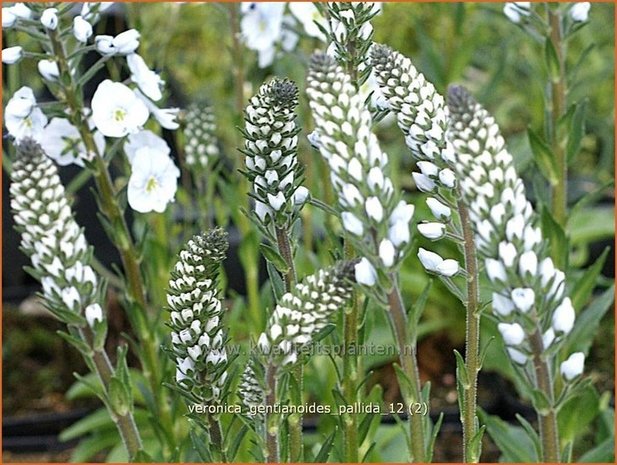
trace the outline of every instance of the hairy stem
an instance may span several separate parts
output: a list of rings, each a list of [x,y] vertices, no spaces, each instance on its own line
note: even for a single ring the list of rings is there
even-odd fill
[[[226,451],[224,445],[222,430],[220,422],[218,419],[211,415],[210,414],[208,418],[209,428],[208,427],[210,439],[211,439],[214,451],[218,451],[220,454],[219,460],[224,463],[227,462]]]
[[[463,230],[465,266],[467,273],[466,329],[465,364],[470,383],[464,387],[464,411],[461,416],[463,429],[463,456],[465,462],[477,462],[480,457],[473,457],[470,448],[471,441],[477,433],[476,415],[477,405],[477,381],[480,368],[479,352],[480,340],[479,286],[479,277],[476,252],[472,226],[467,207],[462,200],[458,200],[457,204]]]
[[[275,414],[267,414],[265,417],[266,452],[265,463],[279,463],[279,427],[275,418],[271,418]],[[270,361],[266,368],[266,378],[267,390],[265,402],[267,406],[272,406],[276,405],[277,399],[277,370],[275,365]]]
[[[550,119],[549,123],[551,143],[558,175],[557,184],[552,187],[552,213],[558,223],[563,227],[566,221],[567,211],[567,195],[568,163],[566,159],[566,139],[560,137],[558,126],[561,119],[566,111],[566,97],[567,89],[565,65],[565,44],[562,37],[561,20],[561,14],[558,8],[554,9],[549,7],[548,11],[550,28],[550,39],[557,55],[559,69],[557,75],[550,78],[551,100],[549,104]]]
[[[407,315],[404,307],[397,280],[397,275],[391,275],[393,288],[387,297],[389,305],[389,319],[398,345],[400,365],[409,382],[410,389],[406,401],[413,405],[422,402],[421,395],[421,385],[416,354],[415,327],[408,331]],[[413,413],[410,417],[411,462],[424,462],[426,458],[424,438],[424,421],[421,415]]]
[[[542,355],[544,351],[543,347],[542,334],[540,330],[537,330],[531,337],[531,345],[533,356],[533,363],[537,388],[543,392],[549,401],[549,407],[546,412],[537,412],[543,452],[543,457],[539,458],[544,462],[551,463],[559,463],[561,460],[560,454],[558,426],[557,421],[557,414],[554,404],[554,395],[553,382],[550,369],[548,362]]]
[[[56,31],[48,32],[53,51],[57,59],[60,72],[64,77],[63,96],[70,110],[72,122],[78,129],[88,153],[93,155],[91,167],[99,197],[102,212],[114,230],[110,236],[119,252],[127,280],[130,310],[126,313],[140,341],[143,370],[158,408],[155,414],[163,426],[170,441],[173,434],[173,425],[169,404],[161,393],[159,376],[163,371],[160,365],[156,342],[148,322],[146,294],[139,262],[128,225],[117,200],[118,196],[103,156],[98,150],[91,132],[83,116],[83,105],[76,88],[63,45]]]
[[[276,232],[277,241],[279,252],[287,264],[288,269],[284,276],[286,291],[290,292],[295,284],[297,279],[293,258],[293,254],[288,231],[283,228],[277,227]],[[295,413],[288,417],[289,437],[289,462],[298,462],[302,461],[303,453],[303,440],[302,436],[303,422],[303,415]],[[293,377],[296,381],[297,385],[292,391],[291,398],[295,405],[301,405],[303,400],[303,359],[302,354],[299,354],[299,358],[292,371]]]
[[[131,412],[124,415],[118,415],[111,411],[110,414],[117,428],[128,453],[129,460],[132,460],[142,449],[142,445],[141,438],[133,417]],[[114,372],[113,368],[105,350],[94,350],[92,353],[92,361],[98,375],[107,393]],[[84,329],[80,329],[81,337],[90,345],[94,337],[90,332]]]

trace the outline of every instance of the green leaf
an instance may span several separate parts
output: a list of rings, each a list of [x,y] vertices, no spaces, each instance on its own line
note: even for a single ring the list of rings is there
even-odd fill
[[[113,376],[110,380],[108,388],[108,394],[110,406],[117,415],[124,416],[128,414],[131,408],[129,390],[131,386],[128,386],[116,376]]]
[[[567,338],[564,351],[568,353],[576,351],[581,351],[587,353],[597,333],[600,322],[614,302],[614,284],[598,297],[582,312],[577,317],[577,321],[572,331]]]
[[[558,421],[560,437],[564,442],[571,442],[585,433],[592,421],[597,417],[600,412],[599,407],[599,396],[596,390],[592,385],[588,384],[584,388],[580,390],[561,406],[558,413]]]
[[[560,76],[560,68],[559,59],[555,48],[550,38],[547,37],[545,41],[544,53],[545,61],[546,66],[549,78],[554,81],[558,80]]]
[[[614,463],[614,459],[615,457],[614,453],[615,447],[614,438],[609,438],[604,441],[592,449],[584,453],[578,460],[579,463]]]
[[[64,442],[81,437],[91,432],[96,432],[98,433],[107,430],[115,430],[115,426],[108,412],[104,409],[100,409],[95,412],[78,421],[60,433],[59,437],[60,441]]]
[[[235,435],[234,439],[227,451],[227,458],[230,462],[234,462],[239,449],[242,442],[249,430],[249,426],[245,424]]]
[[[486,429],[486,425],[483,425],[471,439],[469,443],[468,448],[466,461],[472,463],[478,463],[480,459],[482,448],[482,440],[484,433]]]
[[[269,245],[264,243],[259,245],[260,251],[266,260],[274,265],[279,272],[284,274],[288,272],[289,268],[285,260],[279,253],[279,252]]]
[[[328,436],[322,445],[318,453],[313,462],[318,463],[325,463],[328,461],[333,444],[336,437],[337,432],[335,428],[331,435]]]
[[[568,163],[572,163],[576,158],[576,156],[580,150],[581,142],[585,134],[585,118],[587,102],[586,100],[575,105],[575,109],[570,122],[568,140],[566,150],[566,154]]]
[[[538,434],[531,425],[524,417],[517,413],[515,415],[517,419],[527,434],[527,435],[532,442],[534,446],[537,456],[542,456],[542,448],[540,438]]]
[[[435,443],[443,422],[444,414],[445,413],[441,412],[435,425],[432,430],[431,439],[428,447],[426,461],[430,463],[432,461],[433,457]]]
[[[613,206],[596,206],[598,207],[578,209],[569,216],[568,229],[571,241],[573,245],[580,244],[587,244],[591,242],[606,239],[612,239],[615,234],[615,214]]]
[[[77,463],[92,462],[92,459],[100,452],[106,449],[113,447],[119,440],[118,434],[116,430],[109,430],[81,440],[71,454],[71,461]]]
[[[611,247],[607,247],[601,255],[584,273],[575,283],[571,292],[570,295],[574,308],[582,308],[589,300],[596,285],[597,279],[603,268],[604,264]]]
[[[462,417],[463,413],[465,410],[465,389],[470,387],[468,372],[464,360],[461,354],[456,350],[454,350],[455,357],[456,361],[456,373],[457,393],[457,397],[459,408],[459,413]]]
[[[426,304],[433,281],[430,279],[422,291],[422,292],[410,309],[409,314],[409,325],[413,324],[416,328],[418,325],[418,323],[423,312]]]
[[[411,392],[413,392],[412,385],[410,379],[397,363],[392,366],[394,366],[401,391],[401,393],[406,403],[410,401],[411,396]]]
[[[534,408],[538,414],[542,415],[546,415],[549,411],[551,407],[551,404],[546,394],[542,391],[538,389],[534,389],[531,391],[532,403]]]
[[[547,207],[543,207],[541,217],[542,225],[542,230],[544,237],[548,238],[551,258],[552,257],[556,267],[563,270],[567,269],[568,253],[569,248],[567,239],[563,229],[554,218]]]
[[[488,415],[479,408],[479,413],[481,420],[486,426],[487,432],[502,453],[499,461],[504,462],[531,463],[539,461],[539,457],[535,454],[535,450],[532,442],[521,427],[514,426],[507,423],[496,416]]]
[[[285,293],[285,284],[279,272],[277,271],[272,263],[268,261],[266,264],[267,271],[269,276],[273,294],[276,302],[278,302]]]
[[[551,149],[541,137],[530,128],[528,130],[530,146],[534,155],[534,159],[542,175],[554,186],[559,182],[558,170],[555,162],[555,158]]]
[[[92,353],[92,349],[82,340],[74,336],[63,331],[57,331],[57,334],[74,347],[83,355],[86,357],[90,357]]]

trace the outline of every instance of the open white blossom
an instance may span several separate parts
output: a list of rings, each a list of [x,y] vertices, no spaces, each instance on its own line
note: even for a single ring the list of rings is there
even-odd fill
[[[40,143],[46,155],[55,161],[59,166],[65,166],[73,163],[79,166],[84,166],[83,160],[89,158],[87,151],[77,128],[66,119],[62,118],[52,118],[43,131],[40,139]],[[104,153],[105,143],[105,138],[98,130],[94,135],[94,139],[99,153]]]
[[[124,145],[124,150],[128,160],[132,164],[135,155],[140,148],[146,147],[155,151],[169,155],[171,151],[170,148],[165,140],[149,130],[143,130],[129,135]]]
[[[25,86],[16,91],[7,104],[4,113],[4,123],[10,135],[18,142],[24,138],[29,137],[35,140],[39,140],[43,129],[47,123],[48,119],[37,105],[32,89]]]
[[[281,37],[283,25],[283,14],[285,7],[285,2],[243,2],[241,8],[242,15],[241,24],[241,31],[242,37],[247,48],[258,52],[259,64],[261,68],[268,66],[272,63],[276,49],[276,45]]]
[[[97,302],[86,307],[84,312],[85,316],[87,322],[90,327],[94,327],[97,322],[103,322],[103,312],[101,307]]]
[[[164,211],[168,203],[173,201],[177,187],[177,182],[180,172],[168,154],[148,147],[144,147],[137,150],[132,162],[132,171],[128,185],[128,204],[136,211],[143,213],[154,211],[160,213]]]
[[[95,125],[102,134],[108,137],[123,137],[128,134],[136,132],[144,125],[148,118],[149,114],[148,109],[142,100],[137,97],[133,91],[123,84],[105,80],[98,87],[92,99],[92,118]]]
[[[127,62],[131,75],[131,80],[137,84],[142,92],[149,98],[155,101],[159,101],[162,97],[161,88],[164,84],[164,82],[157,73],[149,69],[142,57],[135,53],[127,55]]]
[[[95,43],[97,51],[103,55],[128,55],[134,53],[139,46],[140,33],[136,29],[131,29],[121,33],[114,37],[107,35],[100,35],[95,37]]]
[[[160,108],[156,105],[139,90],[137,88],[134,92],[136,97],[143,102],[143,103],[162,128],[173,130],[180,128],[177,119],[180,109],[178,108]]]
[[[289,2],[289,8],[291,12],[301,23],[305,31],[309,36],[314,37],[322,41],[326,42],[326,37],[316,23],[320,23],[323,27],[327,27],[327,22],[323,16],[320,13],[314,4],[310,2]]]

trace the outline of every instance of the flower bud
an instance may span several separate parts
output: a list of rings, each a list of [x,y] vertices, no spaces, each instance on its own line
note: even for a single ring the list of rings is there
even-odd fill
[[[44,27],[51,30],[55,30],[58,25],[58,18],[57,14],[58,10],[55,8],[49,8],[44,10],[41,16],[40,20]]]
[[[432,214],[438,219],[443,220],[448,220],[451,216],[451,208],[441,202],[435,198],[430,197],[425,201],[431,210]]]
[[[566,297],[558,307],[554,311],[552,319],[552,327],[555,332],[568,333],[572,330],[575,320],[575,312],[570,298]]]
[[[446,227],[443,223],[434,222],[428,223],[418,223],[418,230],[422,235],[428,239],[435,240],[439,239],[445,236]]]
[[[418,189],[423,192],[433,192],[436,187],[435,182],[424,174],[414,172],[412,175]]]
[[[96,322],[103,322],[103,315],[101,306],[97,303],[95,303],[90,305],[85,308],[85,317],[88,324],[92,329],[95,326]]]
[[[76,16],[73,21],[73,34],[78,41],[82,43],[86,43],[88,39],[92,36],[93,32],[92,25],[81,16]]]
[[[494,292],[492,295],[493,310],[499,315],[504,316],[508,316],[515,308],[514,303],[509,298],[502,295]]]
[[[355,266],[355,278],[357,283],[368,286],[373,286],[376,282],[377,278],[377,274],[375,269],[367,258],[363,257]]]
[[[442,257],[435,253],[427,250],[420,247],[417,255],[421,262],[424,267],[427,271],[436,272],[438,271],[438,266],[442,264],[444,260]]]
[[[507,282],[507,278],[506,271],[502,263],[497,260],[489,258],[485,260],[486,271],[490,280],[494,283],[498,280],[502,282]]]
[[[530,288],[517,288],[511,291],[511,298],[516,308],[523,313],[527,313],[535,304],[535,292]]]
[[[517,346],[521,344],[525,338],[525,333],[522,327],[517,323],[510,324],[506,323],[498,323],[498,329],[502,336],[506,345],[511,346]]]
[[[588,20],[589,13],[591,6],[590,2],[575,2],[571,7],[569,11],[570,16],[573,21],[578,22],[584,22]]]
[[[344,229],[350,233],[357,236],[362,236],[364,232],[364,228],[363,223],[352,213],[348,212],[344,212],[340,215],[342,220]]]
[[[396,252],[395,248],[391,241],[387,239],[383,239],[380,243],[379,248],[379,256],[383,264],[387,267],[391,267],[394,263]]]
[[[7,48],[2,50],[2,62],[7,65],[14,64],[20,61],[23,57],[23,48],[20,46],[15,46]]]
[[[60,73],[58,65],[56,61],[52,60],[40,60],[37,65],[39,72],[44,79],[51,82],[56,81],[58,78]]]
[[[562,375],[567,381],[571,381],[575,378],[579,376],[583,373],[584,369],[585,356],[583,352],[577,352],[570,355],[568,359],[561,363],[560,367],[560,371]]]

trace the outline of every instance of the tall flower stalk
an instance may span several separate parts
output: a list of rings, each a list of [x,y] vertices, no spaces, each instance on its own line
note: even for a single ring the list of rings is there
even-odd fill
[[[144,458],[141,439],[133,418],[133,405],[130,381],[126,364],[126,351],[119,351],[120,355],[116,369],[112,366],[104,347],[107,331],[107,322],[101,306],[104,298],[104,286],[91,267],[92,249],[88,246],[82,230],[76,222],[56,167],[34,140],[26,138],[17,145],[17,155],[11,175],[11,207],[18,230],[22,237],[21,248],[31,259],[32,265],[31,274],[41,282],[46,306],[55,317],[67,325],[68,333],[60,334],[79,350],[91,371],[97,375],[103,386],[102,399],[124,443],[130,460],[139,460]]]
[[[547,245],[538,226],[538,217],[526,197],[523,183],[516,173],[512,157],[508,152],[495,120],[462,87],[451,87],[448,99],[451,116],[450,136],[456,150],[464,200],[468,204],[478,249],[493,289],[493,310],[508,353],[520,379],[527,387],[538,415],[543,456],[539,459],[548,462],[559,462],[561,458],[557,418],[557,412],[564,399],[565,393],[571,392],[570,382],[582,373],[581,353],[561,363],[561,371],[566,381],[566,387],[561,393],[557,393],[554,377],[560,355],[559,350],[574,325],[575,313],[570,298],[566,296],[565,274],[555,267],[547,252]]]
[[[284,269],[279,268],[283,275],[286,291],[290,293],[297,280],[294,262],[294,252],[292,229],[308,197],[308,190],[301,185],[303,178],[303,168],[299,165],[297,157],[298,128],[295,123],[298,100],[297,86],[291,80],[275,78],[270,82],[261,86],[260,90],[251,100],[245,111],[245,134],[246,175],[252,185],[251,196],[255,201],[254,211],[256,219],[266,237],[277,246],[278,252],[284,264]],[[294,414],[288,418],[290,434],[290,461],[301,461],[303,456],[302,423],[302,416]],[[302,403],[303,377],[303,363],[301,359],[294,367],[296,386],[291,399],[298,405]]]
[[[455,172],[456,159],[452,144],[447,140],[448,112],[444,99],[413,65],[410,59],[386,46],[375,44],[371,50],[371,60],[387,109],[396,115],[398,125],[405,137],[405,142],[416,161],[420,172],[411,173],[419,190],[431,194],[426,203],[437,221],[419,223],[418,231],[432,241],[447,238],[461,244],[465,262],[466,293],[462,298],[466,308],[466,343],[464,364],[460,364],[457,353],[457,381],[459,388],[459,401],[461,420],[463,427],[464,461],[479,462],[481,451],[481,438],[483,430],[479,429],[477,415],[477,379],[480,368],[480,325],[481,311],[477,260],[471,221],[467,207],[463,201]],[[459,292],[451,278],[459,273],[459,263],[452,259],[444,259],[436,253],[420,248],[418,256],[426,270],[436,275],[459,297]],[[458,212],[458,219],[453,213]]]
[[[227,235],[222,229],[216,228],[205,233],[193,236],[179,254],[178,259],[172,270],[167,297],[170,312],[171,342],[171,354],[176,364],[176,388],[189,403],[208,405],[220,405],[227,399],[228,357],[226,348],[227,332],[223,325],[223,310],[217,287],[219,268],[228,248]],[[188,414],[191,418],[207,432],[214,447],[209,450],[220,455],[213,455],[212,460],[226,460],[222,429],[217,414],[208,414],[205,421],[202,414]]]
[[[400,384],[408,389],[403,388],[405,400],[411,405],[422,402],[420,382],[415,351],[415,324],[408,330],[407,316],[398,287],[398,267],[409,250],[410,235],[409,226],[413,213],[414,207],[398,199],[388,175],[388,157],[380,148],[376,137],[371,131],[372,117],[363,99],[351,82],[350,76],[327,55],[315,54],[312,59],[308,77],[307,92],[315,121],[318,148],[330,166],[330,175],[338,200],[337,208],[346,234],[346,238],[363,257],[355,267],[356,281],[388,311],[392,329],[397,341],[401,366],[406,380]],[[426,456],[424,437],[424,420],[415,414],[411,419],[411,457],[417,461],[424,461]]]

